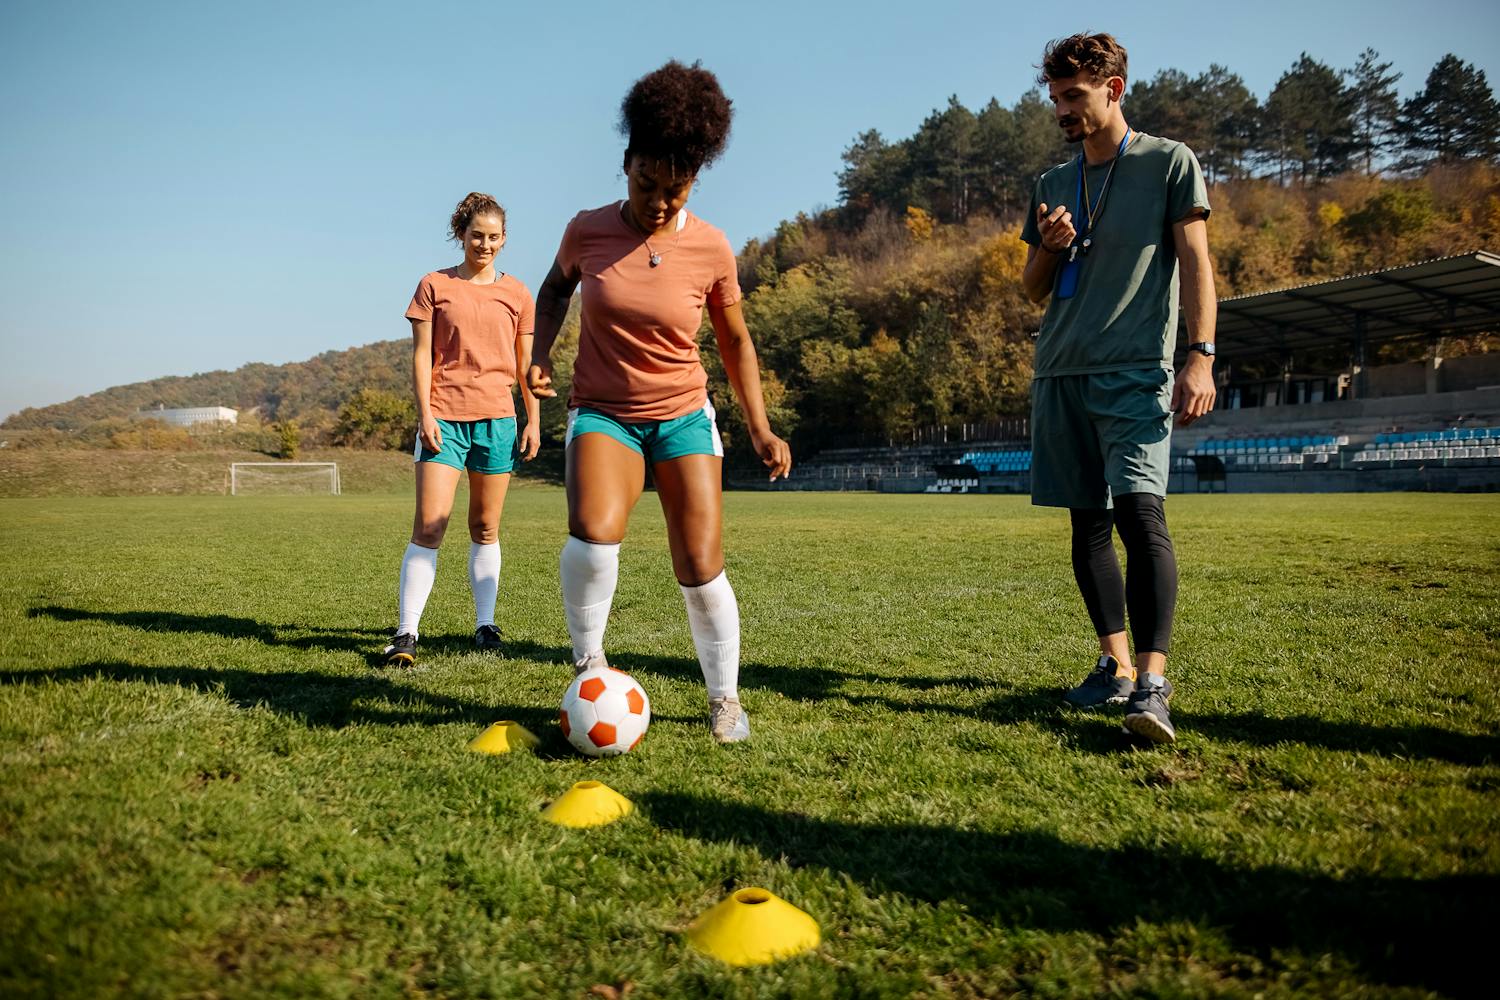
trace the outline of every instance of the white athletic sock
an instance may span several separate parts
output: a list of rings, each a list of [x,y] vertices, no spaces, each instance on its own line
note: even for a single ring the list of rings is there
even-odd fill
[[[575,663],[581,662],[591,654],[602,651],[604,634],[618,576],[619,543],[607,544],[588,543],[570,535],[560,555],[560,573],[562,594]]]
[[[397,632],[418,635],[419,621],[435,580],[438,551],[409,542],[401,566],[399,587]]]
[[[710,698],[737,698],[737,684],[739,668],[740,628],[736,598],[724,571],[704,585],[692,587],[680,585],[685,600],[690,627]]]
[[[471,542],[469,562],[469,578],[475,606],[477,628],[484,625],[494,625],[494,615],[497,598],[499,578],[502,564],[502,554],[498,542],[483,544]]]

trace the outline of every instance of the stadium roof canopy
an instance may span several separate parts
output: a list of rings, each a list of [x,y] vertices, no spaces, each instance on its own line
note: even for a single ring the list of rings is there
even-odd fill
[[[1262,293],[1221,299],[1218,303],[1217,334],[1224,355],[1245,356],[1346,345],[1364,346],[1396,340],[1500,331],[1500,254],[1479,251]]]

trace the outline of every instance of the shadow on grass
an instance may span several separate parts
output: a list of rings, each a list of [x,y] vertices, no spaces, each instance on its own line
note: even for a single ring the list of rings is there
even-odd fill
[[[294,624],[271,624],[239,616],[192,614],[169,611],[97,611],[55,606],[30,608],[28,616],[66,622],[97,622],[145,631],[208,635],[232,639],[246,638],[277,647],[361,653],[374,666],[380,665],[379,651],[390,633],[376,629],[342,629]],[[803,665],[773,665],[750,662],[742,664],[741,687],[774,690],[790,698],[813,701],[839,696],[848,682],[858,680],[895,684],[911,690],[930,690],[948,686],[977,687],[989,682],[973,676],[934,677],[930,676],[876,675],[838,668]],[[635,653],[628,650],[611,651],[610,662],[624,670],[687,680],[701,679],[702,673],[694,658]],[[544,663],[572,664],[571,647],[506,638],[503,647],[504,656]],[[423,650],[449,654],[473,651],[472,635],[424,635],[421,646]]]
[[[0,685],[68,683],[99,679],[120,682],[178,686],[224,697],[241,708],[263,707],[314,727],[339,728],[358,724],[389,725],[464,723],[478,727],[504,719],[514,720],[539,733],[557,719],[555,709],[522,705],[488,704],[430,692],[398,682],[396,674],[339,675],[315,671],[270,671],[182,666],[152,667],[120,662],[103,661],[63,668],[0,671]]]
[[[942,677],[863,674],[837,668],[802,665],[772,665],[755,662],[742,662],[739,686],[743,689],[773,690],[789,698],[811,700],[844,697],[843,688],[851,681],[887,683],[915,690],[930,690],[947,686],[970,687],[986,685],[987,681],[971,676]],[[690,681],[702,678],[701,666],[694,658],[637,653],[624,649],[608,652],[611,665],[632,673],[650,674]],[[572,663],[572,647],[550,645],[528,641],[506,641],[506,655],[540,662]]]
[[[247,638],[269,645],[300,649],[319,649],[337,652],[357,652],[370,655],[390,634],[385,630],[332,628],[294,624],[278,625],[265,623],[249,618],[226,615],[187,614],[168,611],[94,611],[56,606],[43,606],[29,609],[28,618],[49,618],[62,622],[97,622],[148,631],[204,634],[234,639]]]
[[[1174,709],[1173,721],[1180,733],[1195,732],[1217,741],[1248,743],[1267,747],[1287,744],[1413,760],[1438,760],[1462,766],[1477,767],[1500,763],[1500,736],[1464,734],[1424,725],[1382,725],[1322,719],[1314,716],[1272,716],[1255,713],[1198,713]],[[1077,748],[1105,752],[1126,745],[1124,734],[1110,738],[1117,726],[1100,726],[1096,719],[1118,720],[1120,709],[1090,715],[1061,708],[1061,690],[1015,690],[990,700],[979,712],[978,717],[1001,724],[1029,721],[1061,733]],[[933,709],[960,712],[947,706],[927,706],[913,703],[907,710]]]
[[[1045,831],[998,833],[914,824],[859,825],[670,792],[648,792],[637,797],[655,825],[698,840],[746,845],[795,867],[814,865],[847,875],[877,893],[897,892],[925,902],[957,901],[981,919],[1054,932],[1084,931],[1107,937],[1141,922],[1190,921],[1202,929],[1222,928],[1238,947],[1276,966],[1276,950],[1287,949],[1312,958],[1335,952],[1376,980],[1470,994],[1489,974],[1481,938],[1487,935],[1500,878],[1491,875],[1412,879],[1359,876],[1341,879],[1279,867],[1243,868],[1165,848],[1126,845],[1107,849],[1070,844]]]

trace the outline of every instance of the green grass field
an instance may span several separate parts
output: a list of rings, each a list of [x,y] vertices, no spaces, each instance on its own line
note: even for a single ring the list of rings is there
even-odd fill
[[[561,491],[537,485],[514,491],[506,515],[500,621],[511,647],[505,660],[474,655],[462,528],[444,546],[417,669],[396,673],[369,665],[392,621],[396,570],[410,520],[409,496],[0,500],[0,994],[8,996],[586,996],[592,986],[634,984],[633,996],[1399,996],[1487,994],[1489,941],[1500,909],[1500,498],[1444,495],[1174,497],[1168,504],[1184,575],[1172,666],[1179,743],[1163,750],[1131,746],[1117,718],[1061,710],[1058,695],[1092,663],[1094,645],[1068,569],[1066,518],[1009,497],[733,494],[727,498],[727,548],[744,624],[742,695],[755,723],[753,743],[720,749],[707,738],[703,689],[653,496],[644,498],[625,547],[608,648],[653,696],[654,726],[635,754],[596,763],[571,754],[552,720],[571,673],[555,568],[565,526]],[[690,950],[680,930],[733,887],[765,886],[818,918],[825,940],[816,952],[769,967],[735,970]],[[631,818],[587,833],[545,824],[538,809],[583,777],[603,779],[638,805]],[[508,717],[543,735],[541,751],[486,758],[464,747],[487,723]]]

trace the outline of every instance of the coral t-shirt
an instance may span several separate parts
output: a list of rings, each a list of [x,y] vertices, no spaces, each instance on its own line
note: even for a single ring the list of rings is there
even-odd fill
[[[455,421],[470,421],[515,416],[512,389],[517,380],[516,337],[533,334],[535,319],[534,300],[525,285],[509,274],[500,274],[493,283],[475,284],[459,276],[457,268],[449,268],[424,275],[405,314],[408,320],[431,321],[433,362],[430,401],[433,417]]]
[[[741,298],[734,253],[723,231],[682,210],[677,229],[646,239],[623,219],[623,204],[618,202],[576,215],[564,232],[556,263],[565,276],[580,281],[582,297],[580,343],[573,374],[569,407],[588,406],[629,422],[662,421],[700,410],[706,399],[706,376],[696,343],[706,303],[725,308]],[[653,252],[660,256],[659,266],[649,264]]]

